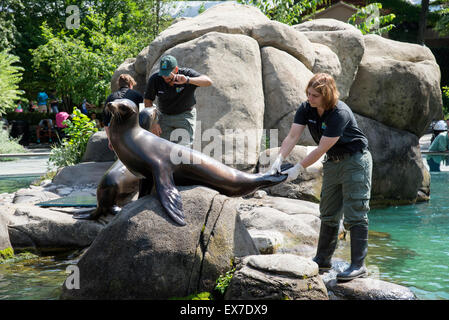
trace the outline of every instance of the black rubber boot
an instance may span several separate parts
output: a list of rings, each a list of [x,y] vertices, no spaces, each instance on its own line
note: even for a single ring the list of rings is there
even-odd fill
[[[329,270],[332,266],[331,261],[332,256],[336,248],[338,240],[338,234],[339,226],[334,227],[321,223],[320,231],[317,250],[316,256],[312,260],[317,263],[319,267],[319,271],[321,272]]]
[[[368,225],[355,225],[350,229],[351,253],[351,265],[344,271],[338,274],[337,275],[337,281],[348,281],[357,278],[362,277],[366,277],[368,274],[367,270],[364,264],[364,260],[367,254],[368,244]]]

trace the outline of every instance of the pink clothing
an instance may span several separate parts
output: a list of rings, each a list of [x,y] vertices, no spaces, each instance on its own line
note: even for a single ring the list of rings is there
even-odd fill
[[[64,128],[68,126],[61,123],[68,118],[69,118],[69,114],[66,112],[60,112],[56,114],[56,124],[58,128]]]

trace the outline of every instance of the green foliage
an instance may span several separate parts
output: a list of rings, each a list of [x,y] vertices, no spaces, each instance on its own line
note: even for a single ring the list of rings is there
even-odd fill
[[[434,29],[442,36],[449,36],[449,7],[438,12],[438,13],[440,17],[436,24]]]
[[[13,65],[19,62],[19,58],[11,54],[7,50],[0,52],[0,115],[4,114],[7,110],[11,110],[15,108],[15,102],[21,98],[23,91],[19,89],[18,85],[22,78],[22,74],[23,68],[15,65]]]
[[[49,163],[54,165],[57,167],[62,167],[72,165],[79,163],[87,147],[88,141],[91,135],[98,131],[96,127],[95,121],[90,120],[88,116],[85,115],[75,107],[71,120],[68,119],[62,122],[68,126],[62,130],[68,135],[69,139],[65,138],[61,143],[61,145],[52,147],[49,159]]]
[[[381,16],[378,9],[382,9],[382,3],[372,3],[361,8],[353,15],[348,19],[348,22],[356,27],[364,34],[368,34],[372,33],[380,35],[386,33],[395,27],[394,25],[389,23],[394,20],[396,16],[392,13],[387,15]]]
[[[443,98],[443,110],[444,118],[445,120],[449,119],[449,104],[447,103],[449,100],[449,86],[444,86],[443,88],[442,86]]]
[[[256,0],[237,0],[238,3],[246,4],[254,6],[260,9],[266,16],[272,20],[278,21],[289,25],[293,25],[301,22],[301,16],[307,12],[315,12],[317,5],[321,4],[326,2],[326,0],[301,0],[297,1],[293,0],[274,0],[270,1]]]
[[[184,297],[175,297],[168,299],[171,300],[213,300],[212,296],[210,292],[200,292],[202,293],[197,293]]]
[[[216,286],[215,289],[223,295],[225,295],[224,294],[232,279],[234,273],[236,269],[235,270],[235,267],[228,271],[227,271],[225,275],[220,275],[216,282]]]
[[[27,121],[30,126],[33,125],[38,125],[39,122],[44,119],[51,119],[55,122],[55,114],[53,113],[30,112],[24,111],[26,112],[19,113],[12,111],[6,113],[6,114],[2,117],[7,119],[10,123],[15,120],[22,120]]]
[[[10,138],[8,131],[4,130],[0,125],[0,154],[22,153],[26,152],[25,151],[24,147],[17,142],[21,139],[19,138],[16,139]]]
[[[0,263],[1,263],[5,260],[6,260],[10,259],[14,257],[14,252],[12,248],[10,247],[9,247],[2,250],[0,250]]]

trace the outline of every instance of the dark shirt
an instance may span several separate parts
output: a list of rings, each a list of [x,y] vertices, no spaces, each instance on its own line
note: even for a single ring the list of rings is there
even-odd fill
[[[165,82],[163,78],[156,73],[154,73],[148,81],[145,93],[145,99],[154,101],[157,95],[158,99],[158,108],[162,113],[169,114],[178,114],[192,109],[196,102],[194,93],[197,87],[196,85],[190,84],[176,84],[171,86]],[[190,77],[199,77],[201,74],[194,70],[189,68],[179,68],[178,73]]]
[[[349,107],[343,101],[339,101],[333,109],[325,111],[320,118],[316,108],[311,107],[308,102],[302,103],[295,114],[294,123],[302,125],[307,125],[314,140],[318,145],[322,136],[331,137],[340,137],[336,144],[327,151],[327,154],[331,156],[336,155],[341,155],[345,153],[353,153],[368,147],[368,141],[363,132],[359,129],[353,113]]]
[[[128,99],[134,102],[138,107],[140,103],[143,103],[143,99],[142,95],[138,92],[127,87],[121,87],[119,90],[112,93],[107,97],[105,104],[106,107],[107,103],[111,102],[117,99]],[[104,109],[103,110],[103,122],[105,126],[109,126],[111,118],[111,114]]]
[[[50,95],[49,97],[50,101],[50,106],[53,107],[58,107],[58,102],[55,96],[51,94]]]

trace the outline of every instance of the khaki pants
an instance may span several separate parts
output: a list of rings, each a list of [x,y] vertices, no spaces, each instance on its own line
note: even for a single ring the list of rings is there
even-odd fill
[[[161,113],[159,117],[159,124],[162,130],[161,137],[165,139],[182,145],[191,147],[193,143],[196,125],[196,110],[194,107],[191,111],[187,111],[179,114],[174,115],[170,115]]]
[[[368,221],[369,203],[371,190],[372,168],[372,158],[371,154],[367,149],[362,152],[358,152],[340,161],[326,161],[323,166],[323,179],[320,206],[320,215],[322,222],[330,226],[338,226],[343,215],[344,217],[344,226],[348,231],[353,225],[363,224],[367,225]]]

